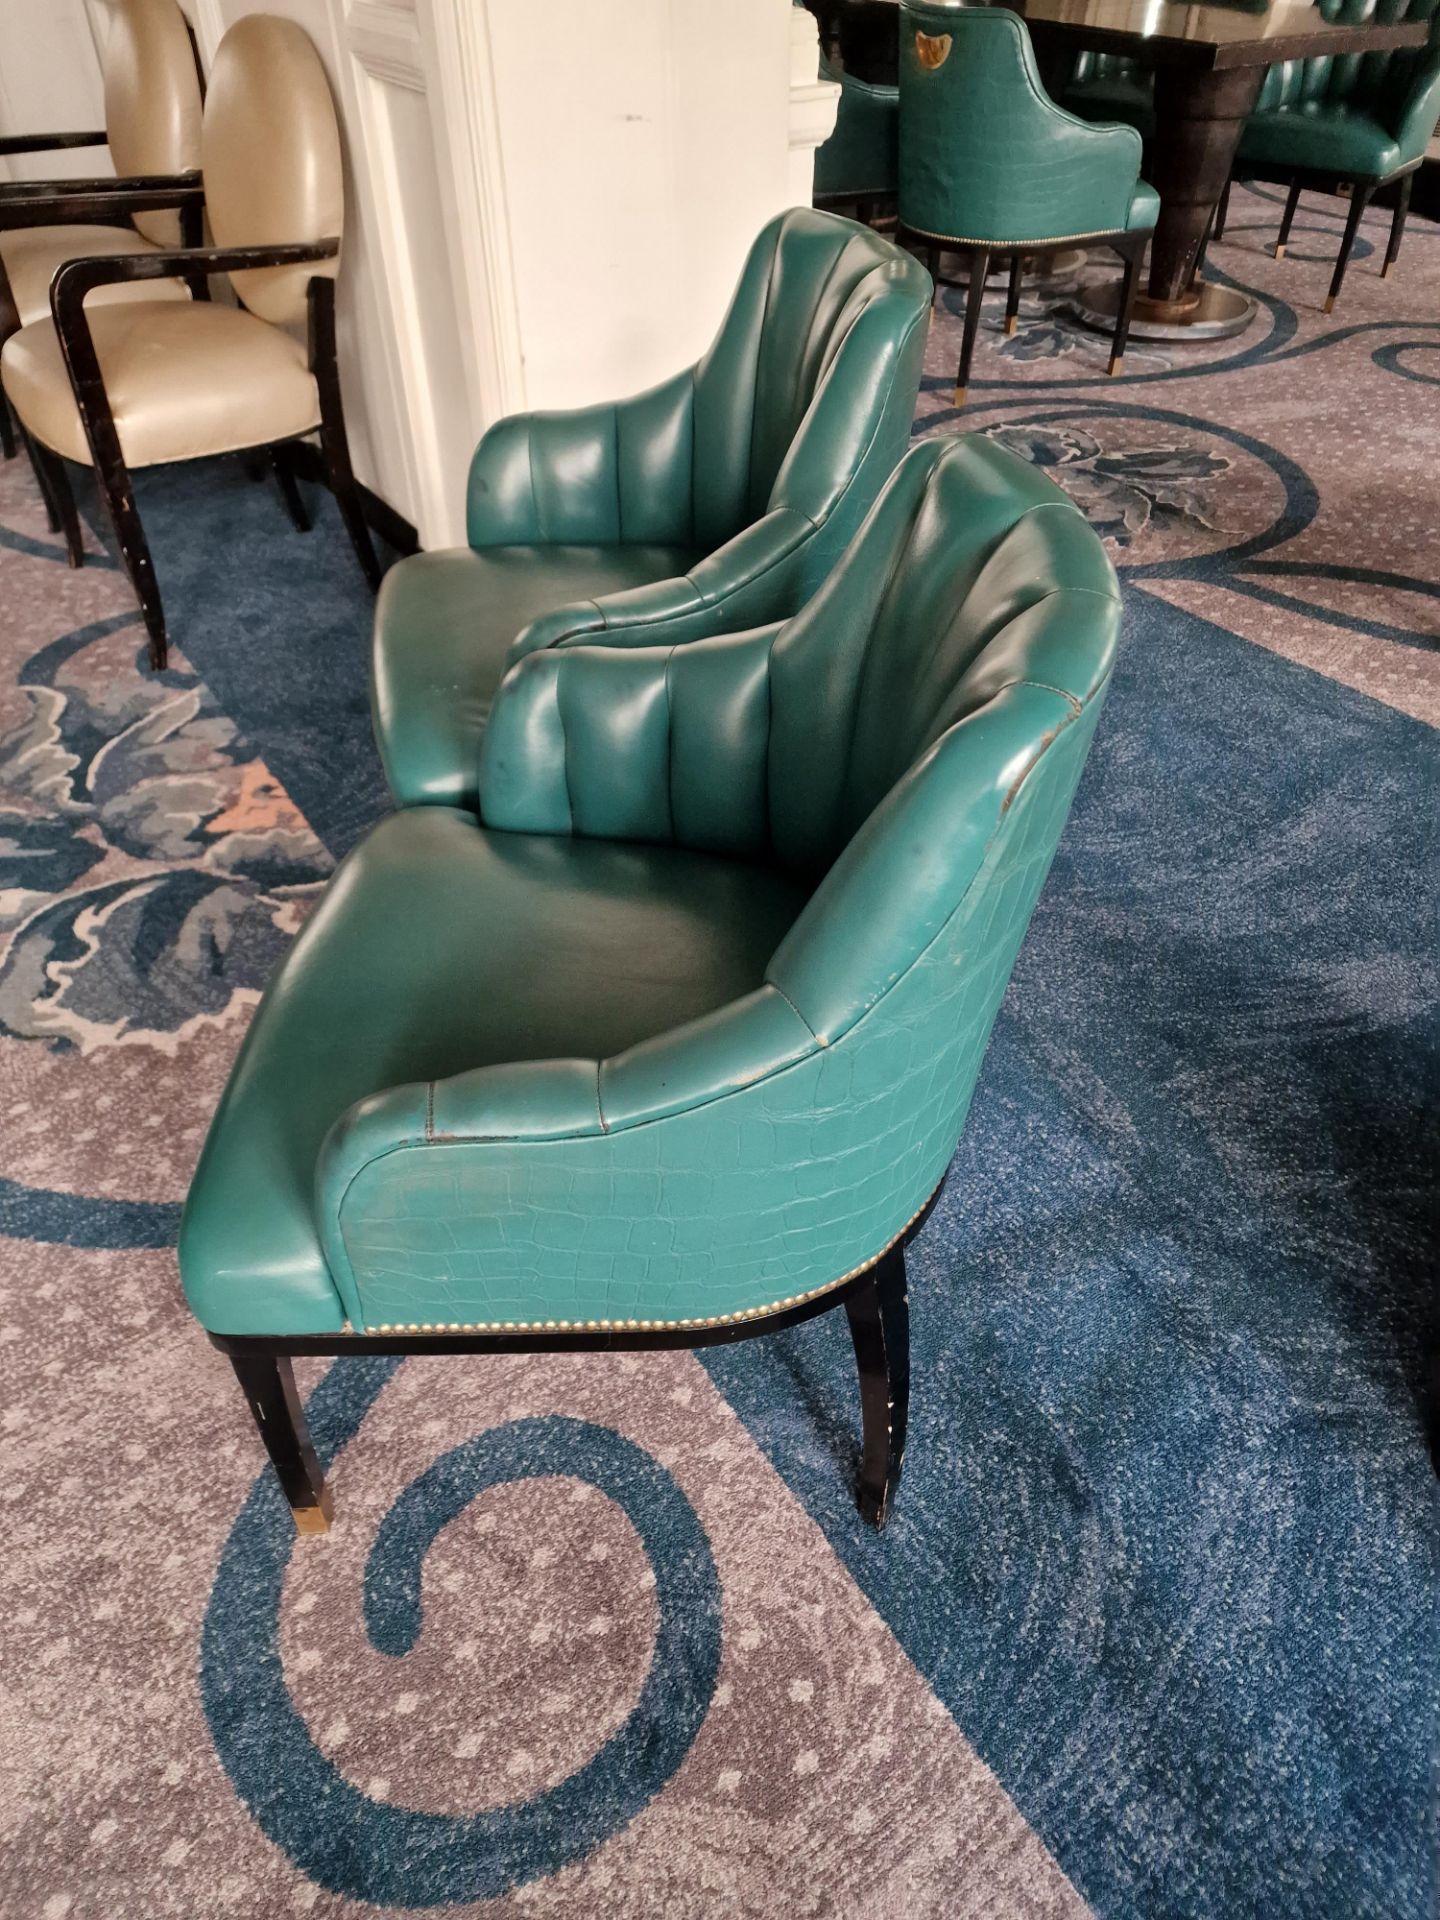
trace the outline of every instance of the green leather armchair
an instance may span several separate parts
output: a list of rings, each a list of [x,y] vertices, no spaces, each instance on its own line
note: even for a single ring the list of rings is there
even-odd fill
[[[819,78],[836,83],[840,89],[835,129],[815,153],[813,193],[816,205],[853,204],[859,217],[871,218],[895,199],[898,181],[899,88],[871,83],[844,71],[831,68],[822,55]]]
[[[468,483],[468,547],[417,555],[389,571],[378,602],[372,661],[373,714],[381,754],[396,803],[476,806],[480,742],[493,696],[508,663],[533,649],[601,637],[609,645],[669,644],[789,616],[803,604],[845,548],[907,444],[917,396],[932,287],[917,261],[872,231],[831,214],[797,208],[772,221],[755,241],[718,337],[700,364],[635,399],[568,412],[513,416],[492,427],[477,448]]]
[[[1014,331],[1024,260],[1069,246],[1105,243],[1121,254],[1126,270],[1109,363],[1112,375],[1120,369],[1129,329],[1141,260],[1158,215],[1158,195],[1140,179],[1141,139],[1133,127],[1090,125],[1055,105],[1040,82],[1028,31],[1009,9],[906,2],[900,8],[900,176],[898,201],[901,238],[927,252],[934,274],[941,249],[959,250],[967,262],[969,285],[954,404],[964,406],[988,270],[1002,256],[1011,261],[1005,330]]]
[[[263,998],[214,1119],[183,1216],[179,1263],[191,1308],[235,1365],[302,1529],[324,1527],[328,1505],[288,1371],[291,1354],[699,1345],[760,1334],[843,1303],[860,1363],[864,1425],[863,1509],[883,1520],[903,1452],[908,1364],[903,1247],[944,1177],[962,1128],[992,1023],[1058,839],[1107,688],[1121,615],[1115,578],[1098,539],[1075,506],[1036,470],[982,436],[923,441],[900,465],[830,580],[791,621],[679,645],[539,649],[506,675],[483,743],[477,813],[439,806],[400,810],[345,859]]]
[[[1306,188],[1329,190],[1348,181],[1350,192],[1346,223],[1324,310],[1331,313],[1339,296],[1360,220],[1378,189],[1399,182],[1381,277],[1388,277],[1399,254],[1414,178],[1440,118],[1440,8],[1435,0],[1391,0],[1380,8],[1384,19],[1428,18],[1433,25],[1425,48],[1345,58],[1319,57],[1275,65],[1267,73],[1256,108],[1245,125],[1233,170],[1236,176],[1286,180],[1289,190],[1274,254],[1283,258],[1301,192]],[[1376,10],[1376,0],[1318,0],[1321,13],[1331,19],[1369,18]]]

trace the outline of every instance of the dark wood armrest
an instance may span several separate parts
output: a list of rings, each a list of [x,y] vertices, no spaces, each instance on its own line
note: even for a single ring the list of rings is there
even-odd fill
[[[85,222],[123,223],[126,216],[142,211],[202,209],[204,201],[203,185],[198,174],[178,176],[154,176],[69,183],[8,183],[0,186],[0,229]]]
[[[107,133],[103,130],[95,131],[16,135],[0,137],[0,156],[88,147],[107,144]]]
[[[51,310],[62,335],[72,315],[83,310],[85,295],[100,285],[224,272],[231,273],[259,268],[318,262],[333,258],[339,252],[339,237],[330,237],[314,243],[228,248],[185,248],[109,256],[89,256],[66,262],[55,274],[51,288]]]

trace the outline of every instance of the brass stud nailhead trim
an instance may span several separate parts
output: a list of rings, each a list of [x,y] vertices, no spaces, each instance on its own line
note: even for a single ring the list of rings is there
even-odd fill
[[[504,1321],[456,1323],[383,1323],[360,1330],[365,1337],[413,1334],[508,1334],[518,1336],[548,1332],[673,1331],[703,1330],[760,1319],[809,1302],[840,1287],[867,1270],[895,1246],[925,1210],[924,1205],[912,1214],[898,1233],[875,1255],[823,1286],[722,1315],[671,1320],[606,1319],[582,1321]],[[344,1332],[353,1331],[347,1322]]]

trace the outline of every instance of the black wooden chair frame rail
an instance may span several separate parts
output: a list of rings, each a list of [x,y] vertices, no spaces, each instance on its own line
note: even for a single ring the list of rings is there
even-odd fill
[[[1345,227],[1323,311],[1331,314],[1341,291],[1360,222],[1375,194],[1394,184],[1398,189],[1380,278],[1388,278],[1398,257],[1409,210],[1415,177],[1424,157],[1383,176],[1351,176],[1329,169],[1237,165],[1226,185],[1214,218],[1214,239],[1222,239],[1228,214],[1230,189],[1236,177],[1287,186],[1287,198],[1273,251],[1276,259],[1284,258],[1301,193],[1307,190],[1327,194],[1350,190]]]
[[[0,231],[40,226],[79,224],[130,226],[133,212],[176,210],[180,213],[182,245],[198,247],[202,237],[204,194],[198,171],[184,174],[101,178],[90,180],[0,183]],[[21,324],[4,262],[0,259],[0,349]],[[0,449],[6,459],[13,458],[17,445],[8,405],[0,391]],[[59,531],[61,523],[51,499],[48,482],[36,466],[36,473],[52,531]],[[192,281],[192,294],[202,298],[203,275]],[[79,565],[74,547],[70,549],[71,565]]]
[[[64,263],[50,286],[52,314],[108,518],[114,530],[123,563],[139,601],[149,640],[149,662],[157,672],[165,667],[168,650],[162,601],[84,306],[86,296],[99,285],[181,277],[203,280],[209,274],[324,261],[336,257],[340,241],[332,237],[310,244],[217,248],[187,247],[157,252],[87,257]],[[380,571],[350,461],[336,357],[334,278],[317,274],[308,282],[309,364],[317,383],[321,416],[319,433],[328,479],[361,570],[372,589],[379,585]],[[72,564],[78,564],[79,531],[64,461],[51,450],[37,448],[43,483],[65,528]]]
[[[1041,260],[1073,247],[1107,246],[1120,256],[1125,271],[1112,339],[1108,373],[1113,376],[1121,371],[1138,290],[1140,268],[1154,228],[1111,230],[1065,237],[1065,241],[978,244],[947,240],[899,224],[897,240],[924,258],[936,286],[959,287],[960,281],[944,278],[939,271],[940,254],[953,251],[966,261],[968,284],[961,349],[953,403],[958,410],[966,404],[971,366],[988,278],[993,267],[1008,261],[1009,274],[1005,320],[1005,334],[1013,334],[1016,327],[1025,261]]]
[[[324,1532],[333,1517],[332,1501],[309,1434],[293,1376],[292,1360],[298,1356],[451,1355],[689,1350],[734,1343],[778,1332],[844,1306],[856,1360],[862,1413],[862,1448],[857,1500],[863,1518],[878,1529],[886,1524],[901,1474],[907,1434],[910,1380],[908,1287],[904,1249],[923,1227],[938,1197],[939,1189],[904,1234],[861,1272],[812,1299],[758,1319],[704,1327],[577,1329],[543,1333],[416,1333],[296,1335],[271,1337],[209,1334],[212,1344],[229,1358],[301,1534]]]

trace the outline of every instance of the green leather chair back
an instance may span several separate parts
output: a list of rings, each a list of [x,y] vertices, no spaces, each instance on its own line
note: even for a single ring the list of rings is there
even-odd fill
[[[753,245],[716,340],[700,363],[645,395],[604,409],[517,416],[487,432],[472,467],[469,515],[472,546],[546,541],[561,524],[569,541],[651,544],[711,552],[773,515],[783,515],[797,538],[793,606],[817,586],[850,539],[908,441],[933,288],[921,264],[870,229],[814,209],[795,208],[771,221]]]
[[[789,624],[666,650],[559,649],[528,656],[508,677],[491,716],[481,767],[481,816],[488,827],[661,842],[777,863],[807,879],[815,890],[770,960],[761,989],[691,1026],[575,1074],[577,1116],[587,1089],[598,1160],[643,1174],[663,1216],[669,1150],[723,1212],[743,1270],[787,1272],[795,1290],[833,1280],[886,1245],[927,1200],[952,1156],[1007,978],[1061,831],[1109,680],[1120,622],[1119,591],[1099,541],[1076,507],[1034,469],[979,435],[924,441],[903,461],[827,587]],[[357,1150],[347,1142],[329,1183],[353,1177]],[[375,1131],[368,1116],[358,1153],[373,1154]],[[465,1124],[446,1104],[446,1129]]]
[[[1432,21],[1431,39],[1425,48],[1341,56],[1320,56],[1277,64],[1268,70],[1257,105],[1260,110],[1298,110],[1343,106],[1366,112],[1381,123],[1399,143],[1401,164],[1420,157],[1434,132],[1440,105],[1440,0],[1316,0],[1322,16],[1330,20],[1359,21],[1416,18]]]
[[[821,80],[838,84],[840,91],[835,129],[815,153],[813,188],[816,199],[881,196],[895,193],[898,181],[899,88],[869,83],[845,72],[832,69],[822,56],[819,72]]]
[[[900,220],[911,232],[940,239],[997,246],[1049,242],[1126,229],[1141,161],[1140,136],[1129,126],[1092,126],[1054,105],[1041,84],[1028,33],[1018,15],[1002,7],[958,7],[908,0],[900,8]]]

